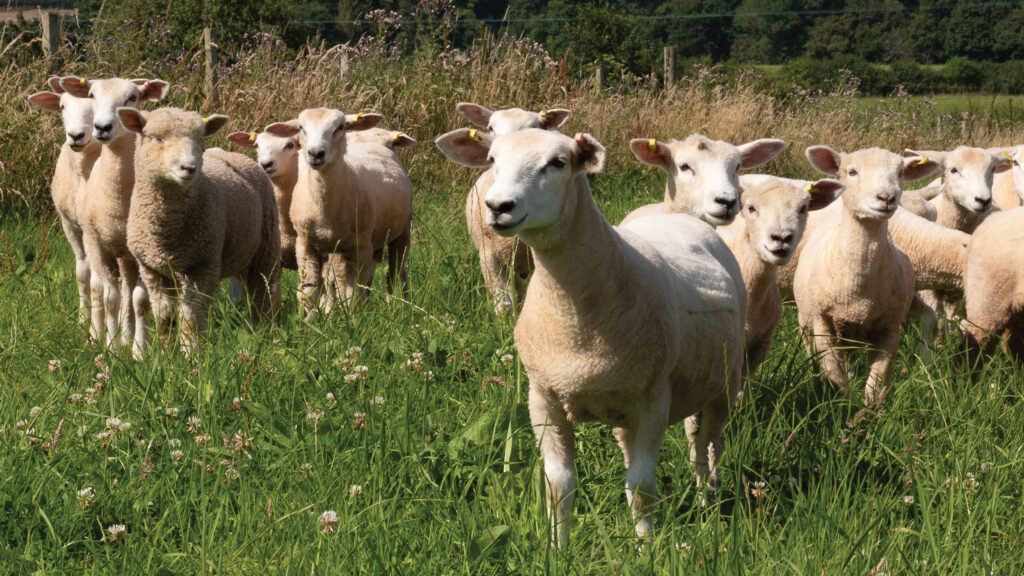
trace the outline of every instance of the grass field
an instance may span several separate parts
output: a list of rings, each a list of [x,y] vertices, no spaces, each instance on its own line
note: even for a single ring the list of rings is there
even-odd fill
[[[7,574],[381,574],[725,574],[1024,574],[1024,409],[1022,372],[1000,356],[971,378],[956,362],[951,342],[929,365],[916,359],[914,333],[905,336],[884,414],[865,411],[860,389],[848,402],[831,393],[797,342],[793,311],[788,311],[773,351],[727,426],[722,501],[708,508],[699,507],[682,426],[669,430],[656,474],[661,496],[654,536],[642,546],[634,536],[623,491],[624,468],[608,427],[584,424],[577,434],[579,493],[568,549],[550,549],[541,496],[541,469],[524,403],[528,383],[515,355],[511,322],[494,317],[462,218],[461,195],[475,177],[466,169],[449,181],[413,174],[416,190],[432,188],[437,194],[416,203],[410,301],[387,304],[377,292],[357,314],[299,321],[296,313],[294,273],[285,274],[285,320],[279,332],[245,330],[243,313],[222,297],[217,302],[207,353],[194,361],[160,345],[141,363],[89,343],[75,321],[77,303],[71,254],[55,222],[9,214],[0,221],[0,545],[0,572]],[[593,178],[597,203],[613,221],[653,197],[661,178],[654,173],[626,170]],[[319,518],[329,509],[338,515],[334,533],[323,533]]]

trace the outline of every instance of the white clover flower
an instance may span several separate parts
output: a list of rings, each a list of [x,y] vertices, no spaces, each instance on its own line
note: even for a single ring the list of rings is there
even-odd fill
[[[993,462],[983,462],[980,467],[980,471],[983,473],[987,473],[991,472],[994,468],[994,466]]]
[[[176,407],[168,407],[164,409],[164,415],[173,418],[177,417],[179,413],[179,409]]]
[[[225,470],[224,475],[227,480],[237,480],[240,475],[238,471],[233,467],[229,467]]]
[[[334,408],[337,403],[335,396],[331,391],[326,394],[326,404],[328,408]]]
[[[126,532],[126,526],[122,524],[115,524],[108,527],[107,531],[109,535],[110,542],[116,542],[123,539]]]
[[[238,408],[241,406],[243,399],[240,397],[234,397],[232,401],[232,404],[234,408]]]
[[[29,416],[32,418],[37,418],[42,412],[42,408],[39,406],[34,406],[30,409]]]
[[[186,428],[190,433],[195,434],[202,426],[202,421],[200,417],[194,416],[190,416],[187,421]]]
[[[108,417],[105,422],[105,427],[112,432],[117,432],[121,427],[122,423],[120,419],[116,417]]]
[[[505,354],[501,356],[500,360],[502,364],[506,366],[510,366],[513,362],[514,361],[514,357],[510,354]]]
[[[910,507],[908,506],[912,506],[915,502],[915,497],[912,495],[905,495],[902,499],[904,505]]]
[[[182,444],[181,440],[176,438],[173,438],[168,441],[169,446],[173,448],[179,448]]]
[[[685,542],[675,544],[675,549],[684,553],[684,555],[689,554],[692,550],[692,546]]]
[[[318,409],[307,412],[306,419],[314,422],[318,422],[323,416],[323,412]]]
[[[79,393],[72,393],[67,397],[67,402],[73,404],[81,402],[83,399],[83,395]]]
[[[385,403],[385,399],[381,396],[375,396],[373,400],[373,404],[377,406],[383,406]]]
[[[350,498],[354,498],[363,494],[363,489],[361,485],[351,485],[349,490],[349,494]]]
[[[175,462],[181,462],[184,456],[184,453],[180,450],[176,449],[171,452],[172,457]]]
[[[89,508],[92,504],[94,500],[94,493],[92,487],[87,487],[76,491],[76,499],[80,508],[85,509]]]
[[[318,521],[322,533],[327,534],[332,534],[336,532],[339,519],[335,511],[331,510],[327,510],[322,513],[319,518]]]
[[[61,361],[58,359],[51,359],[48,363],[48,368],[51,373],[56,373],[61,367]]]
[[[23,419],[21,419],[16,423],[16,427],[20,430],[25,430],[28,424],[27,420]]]
[[[976,491],[980,485],[976,479],[973,473],[969,472],[965,476],[963,482],[964,488],[970,491]]]

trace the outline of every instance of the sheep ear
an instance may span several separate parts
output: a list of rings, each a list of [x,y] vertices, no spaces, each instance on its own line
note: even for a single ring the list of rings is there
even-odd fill
[[[667,145],[655,139],[636,138],[630,141],[630,149],[634,156],[643,164],[656,167],[663,169],[667,169],[671,163],[671,153]]]
[[[929,158],[921,156],[903,158],[904,170],[904,181],[914,181],[928,176],[932,174],[941,167],[941,163]]]
[[[414,146],[416,144],[416,140],[412,138],[403,132],[397,132],[392,137],[391,141],[393,148],[406,148]]]
[[[574,164],[588,173],[598,173],[602,171],[604,167],[606,159],[606,150],[592,135],[584,133],[577,133],[574,138]]]
[[[541,117],[541,123],[540,128],[548,130],[556,130],[562,126],[569,118],[571,114],[570,110],[559,108],[550,109],[542,110],[539,114]]]
[[[810,211],[820,210],[828,206],[840,196],[845,188],[843,184],[836,180],[832,179],[821,179],[808,185],[808,191],[811,195],[811,200],[809,206]]]
[[[255,132],[249,133],[238,131],[229,134],[227,138],[230,142],[243,147],[253,149],[257,147],[255,140],[256,134]]]
[[[207,137],[212,135],[219,131],[229,120],[228,116],[220,114],[215,114],[203,118],[203,121],[205,129],[203,137]]]
[[[52,76],[47,79],[47,84],[51,91],[57,94],[64,94],[64,89],[60,85],[60,76]]]
[[[131,81],[140,87],[140,99],[154,102],[162,100],[167,94],[169,87],[169,83],[165,81],[157,79],[150,80],[146,79],[135,79]]]
[[[289,121],[273,123],[265,127],[263,131],[272,135],[285,138],[296,136],[300,131],[299,121],[294,119]]]
[[[816,169],[823,173],[837,176],[843,155],[827,146],[822,145],[810,146],[805,151],[805,155],[812,166]]]
[[[59,111],[61,98],[59,95],[52,92],[38,92],[29,96],[28,99],[31,103],[42,109],[50,111]]]
[[[475,103],[462,102],[457,104],[457,111],[473,124],[482,128],[488,128],[490,118],[493,113],[492,111]]]
[[[482,167],[489,166],[493,163],[488,157],[491,144],[493,140],[493,136],[475,129],[468,129],[464,128],[452,131],[440,136],[434,141],[439,150],[450,159],[462,165],[470,167]]]
[[[374,113],[362,113],[353,115],[346,115],[345,120],[345,131],[362,131],[376,127],[383,119],[382,115]]]
[[[741,168],[751,168],[762,165],[775,157],[782,152],[786,145],[785,141],[778,139],[758,139],[738,146],[741,156]]]
[[[119,107],[116,111],[122,125],[129,131],[141,134],[146,123],[145,115],[142,111],[129,107]]]
[[[994,170],[994,173],[1000,173],[1008,171],[1012,168],[1014,163],[1013,156],[1011,151],[1004,151],[1006,152],[994,153],[991,154],[993,158],[997,163]]]
[[[74,97],[81,98],[88,98],[92,82],[83,78],[70,76],[60,78],[59,84],[63,91],[68,93]]]
[[[921,151],[907,148],[903,152],[903,156],[908,157],[925,157],[933,160],[941,164],[945,162],[948,152],[929,150],[925,150]]]

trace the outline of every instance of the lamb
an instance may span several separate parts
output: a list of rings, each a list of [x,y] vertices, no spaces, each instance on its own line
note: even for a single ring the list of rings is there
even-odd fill
[[[85,251],[80,220],[86,184],[93,167],[100,154],[100,145],[92,136],[93,115],[91,99],[74,97],[61,88],[59,77],[53,76],[46,81],[51,91],[37,92],[28,97],[29,101],[42,109],[61,113],[66,138],[58,156],[51,184],[51,195],[64,233],[71,247],[76,262],[75,273],[79,299],[78,324],[87,326],[90,321],[90,271]],[[101,338],[99,334],[91,334],[95,338]]]
[[[392,295],[396,283],[400,282],[403,294],[409,289],[405,264],[411,237],[412,191],[410,179],[394,154],[365,153],[359,146],[347,146],[346,132],[372,128],[383,119],[379,114],[347,115],[337,109],[318,108],[303,110],[297,119],[268,125],[264,131],[279,137],[299,137],[302,154],[289,216],[296,230],[296,255],[300,280],[299,299],[309,316],[317,306],[324,277],[323,267],[330,257],[338,296],[351,305],[355,305],[367,289],[356,290],[356,283],[368,288],[372,280],[376,262],[382,260],[386,248],[388,257],[387,294]]]
[[[977,229],[970,240],[965,280],[966,316],[965,328],[973,344],[983,352],[991,353],[998,344],[1018,361],[1024,363],[1024,257],[1020,249],[1024,239],[1024,208],[1016,208],[989,216]]]
[[[294,189],[298,176],[298,159],[300,146],[297,137],[280,137],[264,132],[253,132],[234,132],[228,135],[228,140],[236,145],[256,150],[258,163],[268,175],[272,183],[277,206],[278,226],[280,232],[281,262],[283,268],[297,270],[295,246],[296,242],[296,232],[289,215]]]
[[[214,115],[207,118],[176,108],[162,108],[146,114],[134,108],[122,107],[116,110],[121,123],[128,131],[141,135],[136,161],[134,193],[127,222],[127,245],[137,263],[154,312],[158,333],[166,336],[173,311],[172,297],[180,292],[182,301],[179,311],[183,351],[196,351],[199,335],[206,331],[210,301],[217,293],[221,278],[240,277],[253,301],[253,321],[275,319],[280,306],[280,241],[277,211],[272,182],[258,164],[245,156],[216,148],[204,151],[200,139],[216,133],[228,120],[228,116]],[[137,324],[136,354],[140,356],[146,352],[145,325]]]
[[[775,329],[782,317],[782,302],[776,279],[777,267],[789,261],[804,232],[809,212],[819,210],[831,204],[842,193],[843,187],[837,180],[825,179],[805,184],[776,178],[768,178],[758,185],[743,188],[739,221],[743,224],[739,231],[720,227],[716,230],[724,239],[739,263],[748,296],[748,305],[744,330],[747,360],[746,374],[753,374],[766,357],[770,347]]]
[[[466,219],[469,232],[479,255],[479,259],[485,282],[493,298],[495,312],[499,315],[510,312],[522,303],[524,294],[524,281],[532,273],[533,265],[528,248],[516,237],[503,237],[492,230],[486,223],[487,208],[484,203],[487,191],[494,182],[494,172],[490,168],[478,177],[466,200]],[[457,110],[468,120],[479,127],[488,129],[495,136],[505,135],[515,131],[531,128],[557,130],[569,119],[570,110],[556,108],[535,112],[514,108],[492,111],[478,104],[463,102],[457,105]]]
[[[375,144],[393,150],[404,148],[410,148],[416,144],[416,140],[403,132],[389,130],[381,128],[372,128],[362,131],[345,133],[348,144]]]
[[[664,201],[639,207],[627,215],[622,225],[646,215],[674,212],[694,215],[715,227],[732,222],[739,210],[740,189],[738,171],[742,168],[752,168],[768,162],[783,150],[786,142],[776,139],[760,139],[737,146],[721,141],[712,140],[694,133],[682,141],[675,140],[665,143],[652,139],[635,139],[630,142],[630,150],[641,163],[660,168],[667,174]]]
[[[75,97],[92,99],[94,119],[93,137],[102,144],[101,152],[88,179],[80,219],[83,232],[83,242],[90,269],[91,334],[98,340],[102,338],[105,323],[107,345],[113,350],[133,341],[134,327],[140,316],[134,309],[134,299],[145,298],[144,289],[138,286],[138,268],[127,247],[127,221],[134,183],[135,134],[122,130],[115,111],[118,106],[136,107],[140,101],[160,101],[167,93],[168,83],[161,80],[127,80],[118,78],[101,80],[62,78],[60,84],[64,90]],[[120,330],[120,342],[116,338]]]
[[[993,180],[992,191],[994,204],[1001,210],[1009,210],[1021,206],[1024,201],[1024,167],[1020,166],[1024,159],[1024,145],[1014,147],[1002,148],[990,148],[990,152],[1004,156],[1012,163],[1012,168],[1008,171],[996,175]]]
[[[717,463],[723,450],[722,428],[729,415],[732,396],[739,388],[743,363],[742,343],[746,293],[738,264],[723,241],[704,222],[685,214],[656,215],[616,228],[609,225],[595,204],[585,175],[602,170],[606,150],[588,133],[571,137],[538,128],[499,136],[475,135],[464,129],[446,133],[434,142],[450,159],[468,166],[494,166],[499,168],[486,196],[488,225],[505,236],[518,235],[530,247],[537,265],[515,331],[515,342],[530,379],[529,410],[544,464],[553,543],[564,546],[568,537],[568,522],[575,495],[574,425],[593,419],[611,425],[625,457],[627,496],[640,537],[653,528],[649,514],[656,501],[655,462],[667,426],[700,412],[700,419],[686,422],[698,484],[711,492],[717,485]]]
[[[812,146],[806,150],[807,158],[815,168],[828,175],[837,175],[846,188],[842,198],[842,209],[837,225],[820,226],[811,233],[797,267],[793,288],[798,310],[799,322],[805,333],[805,342],[810,354],[819,353],[826,376],[839,391],[846,394],[849,381],[843,352],[839,347],[842,339],[867,343],[870,371],[866,388],[866,398],[869,404],[881,405],[884,401],[885,387],[893,369],[892,361],[900,340],[901,326],[914,301],[914,273],[908,256],[894,245],[888,234],[887,222],[897,210],[904,181],[922,178],[938,168],[938,163],[924,158],[904,158],[882,149],[872,148],[846,154],[837,152],[826,146]]]

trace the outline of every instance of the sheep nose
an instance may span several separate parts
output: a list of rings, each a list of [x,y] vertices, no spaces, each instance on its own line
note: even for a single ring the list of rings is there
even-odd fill
[[[326,152],[325,150],[316,150],[311,149],[308,152],[310,158],[314,160],[322,160],[325,158]]]
[[[877,199],[886,204],[891,204],[895,202],[895,194],[891,193],[881,193],[876,195]]]
[[[260,162],[261,167],[265,170],[272,168],[274,165],[274,161],[263,161],[265,162]]]
[[[738,203],[737,199],[725,196],[718,196],[714,199],[716,203],[721,205],[729,211],[731,212],[737,207]]]
[[[774,232],[770,234],[770,238],[775,241],[781,243],[789,243],[793,238],[793,233],[788,231],[786,232]]]
[[[192,164],[183,164],[179,165],[179,169],[187,175],[192,176],[194,175],[197,169],[196,165]]]
[[[975,201],[982,207],[986,207],[992,202],[992,198],[974,197]]]
[[[514,209],[516,205],[514,201],[509,201],[497,202],[488,199],[484,202],[491,211],[497,214],[502,214],[510,212]]]
[[[109,123],[104,125],[96,124],[94,126],[95,130],[101,132],[110,132],[113,128],[113,123]]]
[[[71,141],[76,142],[80,141],[84,139],[85,135],[84,131],[75,133],[68,132],[67,134]]]

